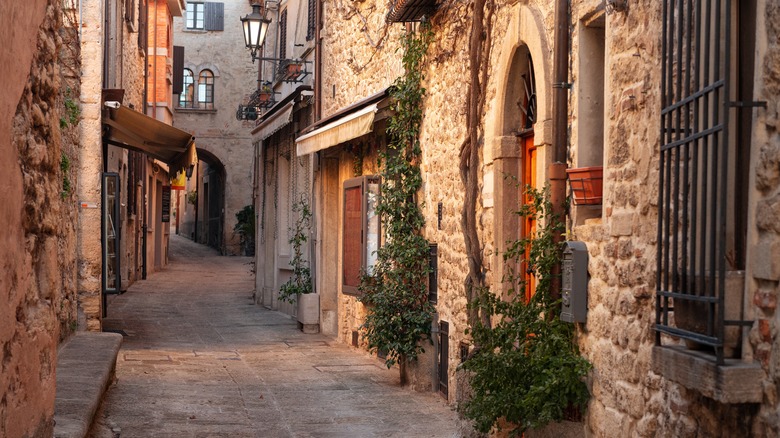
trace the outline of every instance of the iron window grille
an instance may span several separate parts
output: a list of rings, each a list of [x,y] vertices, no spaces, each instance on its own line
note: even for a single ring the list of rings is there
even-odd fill
[[[753,94],[732,85],[733,74],[741,75],[737,82],[752,81],[752,71],[744,72],[738,66],[742,61],[736,47],[741,36],[732,30],[740,4],[729,0],[663,0],[662,11],[661,139],[659,168],[656,300],[656,345],[661,345],[662,334],[673,336],[713,350],[718,364],[724,364],[726,342],[728,332],[740,333],[740,326],[752,324],[743,320],[741,305],[745,286],[733,288],[738,295],[733,304],[728,304],[729,274],[744,269],[744,254],[746,197],[741,194],[747,184],[740,184],[750,152],[749,132],[740,132],[731,118],[731,111],[746,104],[737,100],[737,94]]]

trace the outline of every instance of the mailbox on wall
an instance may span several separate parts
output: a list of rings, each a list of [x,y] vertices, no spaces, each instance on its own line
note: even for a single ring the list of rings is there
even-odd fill
[[[588,261],[588,254],[586,244],[578,241],[567,241],[563,252],[562,275],[562,303],[561,320],[568,322],[586,322],[587,318]]]

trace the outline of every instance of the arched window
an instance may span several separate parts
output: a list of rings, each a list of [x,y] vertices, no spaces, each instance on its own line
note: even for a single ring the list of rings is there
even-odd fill
[[[212,71],[208,70],[202,70],[199,76],[198,87],[198,106],[202,109],[214,109],[214,75]]]
[[[183,71],[183,87],[182,92],[179,97],[179,108],[192,108],[194,101],[194,79],[193,74],[191,70],[185,68]]]

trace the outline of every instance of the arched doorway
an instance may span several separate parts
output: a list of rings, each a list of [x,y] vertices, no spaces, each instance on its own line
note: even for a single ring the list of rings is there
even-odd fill
[[[516,43],[510,50],[511,56],[504,65],[504,92],[497,107],[496,122],[493,126],[496,137],[493,164],[494,179],[496,248],[501,256],[506,251],[509,242],[533,234],[537,228],[534,217],[521,217],[517,215],[519,207],[532,201],[526,194],[526,187],[541,188],[545,175],[543,169],[547,153],[543,127],[546,119],[544,97],[537,94],[537,89],[545,89],[544,75],[538,76],[534,57],[529,46],[523,43]],[[525,281],[525,297],[530,299],[535,289],[535,278],[525,267],[518,264],[506,264],[501,257],[497,262],[497,280],[510,278]],[[501,288],[506,292],[511,285],[504,283]]]
[[[224,253],[225,191],[226,172],[223,164],[214,154],[205,149],[199,148],[197,150],[199,161],[194,173],[187,183],[187,187],[177,206],[176,229],[176,233],[190,238],[196,242],[207,245]]]

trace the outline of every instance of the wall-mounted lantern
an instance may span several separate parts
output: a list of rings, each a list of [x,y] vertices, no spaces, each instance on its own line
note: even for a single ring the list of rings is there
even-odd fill
[[[267,32],[271,20],[265,17],[263,8],[259,3],[252,4],[253,12],[240,19],[242,23],[245,44],[250,50],[253,62],[257,59],[261,59],[256,55],[264,42]]]

